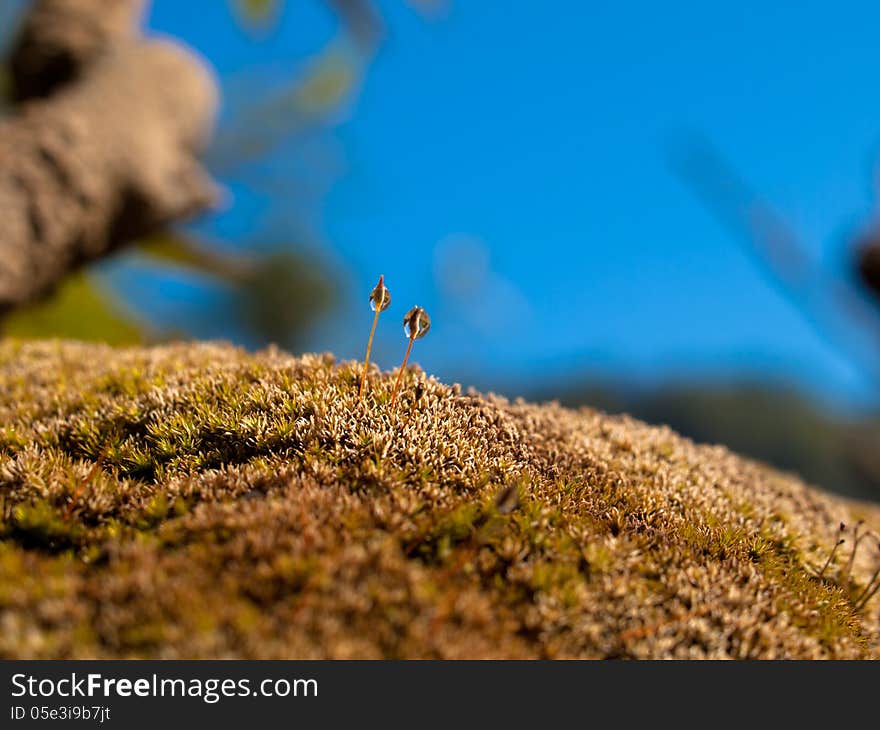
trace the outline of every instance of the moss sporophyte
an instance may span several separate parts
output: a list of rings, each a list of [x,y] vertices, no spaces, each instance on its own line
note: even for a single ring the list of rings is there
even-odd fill
[[[414,341],[425,336],[430,328],[431,322],[429,315],[422,307],[416,306],[409,310],[404,317],[403,322],[404,332],[409,341],[404,359],[399,369],[391,397],[390,406],[393,407],[395,403],[402,377],[404,371],[411,353]]]
[[[380,275],[378,283],[371,293],[369,299],[371,309],[375,312],[367,346],[362,377],[360,386],[358,399],[362,401],[368,372],[369,362],[372,344],[378,320],[379,314],[390,306],[391,298],[390,293],[384,284],[384,275]]]
[[[821,570],[818,574],[818,578],[822,578],[831,564],[837,551],[846,541],[842,536],[846,529],[846,524],[842,522],[839,524],[838,533],[839,539],[837,540]]]
[[[859,520],[853,529],[852,544],[849,557],[843,567],[837,573],[835,577],[829,577],[825,580],[831,580],[838,585],[850,591],[853,609],[858,611],[864,608],[867,604],[880,589],[880,566],[877,567],[865,586],[859,591],[853,595],[853,589],[858,590],[852,575],[859,546],[865,539],[870,538],[874,539],[880,553],[880,539],[874,531],[864,529],[864,520]],[[820,579],[824,579],[840,547],[846,543],[846,539],[841,536],[848,530],[846,524],[841,522],[837,531],[838,537],[821,569],[816,576]]]
[[[864,589],[854,600],[854,608],[857,610],[863,609],[866,605],[880,589],[880,565],[878,565]],[[878,542],[878,553],[880,553],[880,542]]]

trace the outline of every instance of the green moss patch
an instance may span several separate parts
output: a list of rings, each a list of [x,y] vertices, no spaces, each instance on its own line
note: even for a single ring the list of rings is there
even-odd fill
[[[841,501],[719,447],[697,446],[666,428],[649,426],[629,418],[464,393],[411,368],[394,411],[387,408],[394,375],[373,370],[364,402],[358,403],[359,368],[326,355],[291,356],[273,348],[253,355],[226,345],[197,343],[126,349],[79,343],[8,341],[0,347],[0,655],[7,657],[218,657],[867,658],[878,654],[878,604],[855,610],[853,600],[876,566],[860,555],[847,582],[817,572],[836,538],[836,525],[857,515],[877,528],[878,510]]]

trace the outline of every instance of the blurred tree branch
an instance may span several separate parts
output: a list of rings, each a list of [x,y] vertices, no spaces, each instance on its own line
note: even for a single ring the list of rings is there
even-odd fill
[[[39,0],[30,10],[15,41],[10,60],[10,71],[14,82],[13,98],[17,101],[46,96],[59,87],[76,79],[89,64],[112,47],[136,41],[139,22],[146,6],[144,0]]]
[[[870,286],[879,255],[872,255],[874,241],[859,244],[860,259],[857,273],[875,298],[869,302],[849,281],[836,276],[811,258],[796,234],[771,206],[749,187],[711,142],[697,135],[691,135],[673,160],[676,171],[705,205],[732,233],[749,244],[749,250],[777,284],[782,292],[822,337],[844,352],[876,382],[880,382],[880,313],[877,308],[877,291]]]
[[[373,0],[316,0],[339,17],[339,31],[321,51],[268,92],[249,82],[241,111],[213,132],[216,85],[198,59],[172,42],[161,44],[144,40],[139,27],[148,0],[15,0],[1,7],[4,64],[0,64],[0,102],[12,102],[0,127],[0,204],[5,226],[0,242],[0,311],[5,332],[22,336],[62,336],[128,342],[167,336],[159,302],[149,296],[151,286],[161,296],[163,272],[226,289],[226,336],[256,345],[272,341],[291,347],[302,345],[308,328],[339,300],[338,269],[303,245],[312,237],[293,201],[285,201],[284,225],[268,233],[254,229],[224,246],[176,225],[211,203],[215,189],[200,165],[226,182],[276,197],[290,194],[295,175],[287,166],[282,176],[288,188],[264,190],[261,164],[297,144],[309,143],[345,111],[383,34],[382,18]],[[230,0],[242,24],[267,31],[284,18],[285,0]],[[75,274],[77,268],[125,246],[126,254],[102,276]],[[190,302],[173,317],[173,333],[199,332],[198,302]],[[114,290],[113,278],[133,264],[143,288]],[[293,192],[301,202],[310,193],[300,185]],[[114,317],[131,324],[114,328]]]
[[[50,293],[67,272],[151,231],[201,211],[215,200],[216,189],[195,157],[206,143],[216,115],[217,91],[213,75],[193,53],[172,41],[142,40],[136,31],[143,0],[36,0],[28,14],[10,60],[14,98],[28,101],[0,125],[0,210],[4,226],[0,246],[0,313]]]

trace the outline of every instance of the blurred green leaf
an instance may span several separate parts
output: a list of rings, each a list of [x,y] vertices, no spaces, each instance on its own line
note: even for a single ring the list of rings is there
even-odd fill
[[[22,338],[63,338],[105,342],[116,345],[135,344],[143,343],[146,335],[145,327],[126,315],[123,307],[91,276],[81,271],[67,277],[61,287],[48,299],[15,312],[4,320],[2,328],[5,335]]]
[[[296,350],[304,343],[309,329],[319,317],[328,313],[337,301],[339,287],[328,267],[315,257],[302,252],[279,251],[265,257],[251,278],[241,289],[238,295],[242,317],[246,326],[264,342],[273,342]]]
[[[256,265],[251,257],[223,253],[185,235],[170,231],[158,233],[138,243],[135,249],[139,254],[157,262],[194,270],[198,272],[208,274],[229,283],[241,283],[253,275]]]
[[[279,0],[233,0],[233,8],[237,17],[252,29],[264,29],[273,25],[279,17],[282,4]]]
[[[223,174],[239,169],[248,163],[267,158],[278,147],[296,136],[304,136],[307,132],[328,121],[332,114],[342,109],[359,85],[363,72],[363,60],[344,43],[330,43],[309,65],[303,74],[299,74],[281,87],[257,99],[249,99],[245,109],[217,132],[208,159],[210,168],[216,174]]]
[[[293,103],[298,107],[313,115],[322,113],[343,102],[358,80],[359,74],[349,54],[342,53],[338,48],[330,47],[314,65],[293,97]]]

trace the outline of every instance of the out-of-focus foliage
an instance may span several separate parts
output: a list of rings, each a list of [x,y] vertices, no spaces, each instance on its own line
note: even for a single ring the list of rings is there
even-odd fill
[[[343,101],[346,95],[350,91],[357,76],[350,60],[336,49],[331,49],[313,71],[304,81],[293,97],[295,109],[312,115],[324,113],[328,109]]]
[[[880,387],[880,236],[875,215],[848,235],[848,260],[843,271],[816,257],[794,228],[744,178],[713,143],[702,135],[686,135],[672,159],[674,170],[719,221],[735,235],[817,334]],[[765,388],[715,389],[671,390],[617,404],[649,421],[663,421],[698,440],[723,443],[736,450],[797,471],[809,479],[843,494],[877,500],[880,496],[880,460],[876,456],[880,417],[876,413],[861,419],[839,420],[798,396]]]
[[[340,17],[349,35],[359,46],[366,47],[374,45],[381,33],[381,19],[371,0],[325,0],[326,4]],[[263,31],[270,30],[279,18],[285,4],[284,0],[232,0],[233,10],[243,25],[253,31]],[[420,7],[426,11],[434,2],[413,2],[413,7]]]
[[[330,265],[319,256],[295,246],[273,246],[261,253],[230,253],[178,233],[164,232],[154,236],[135,247],[137,254],[151,262],[209,277],[227,287],[232,301],[231,310],[238,314],[229,325],[244,332],[244,342],[256,345],[272,342],[293,350],[305,347],[312,324],[332,311],[339,299],[337,292],[340,287]],[[181,332],[167,333],[176,336]]]
[[[252,257],[228,254],[181,233],[164,231],[159,233],[139,243],[136,250],[144,257],[166,265],[185,268],[223,280],[233,284],[246,282],[257,267]]]
[[[307,254],[296,250],[280,250],[261,259],[244,285],[238,290],[237,298],[240,303],[239,311],[248,330],[264,341],[277,343],[297,352],[304,344],[304,336],[313,321],[331,311],[336,299],[334,283],[325,273],[326,267]]]
[[[382,24],[378,14],[371,0],[327,0],[328,4],[337,12],[347,29],[350,36],[359,47],[365,50],[369,50],[377,43],[382,31]]]
[[[277,0],[233,0],[233,8],[242,23],[254,29],[263,29],[272,25],[277,18],[282,3]]]
[[[3,321],[3,335],[23,338],[62,337],[87,341],[101,341],[116,345],[137,344],[143,342],[148,336],[148,327],[127,314],[122,304],[93,277],[81,271],[68,277],[61,286],[49,299],[13,313]]]
[[[687,135],[681,149],[674,152],[672,161],[675,171],[700,199],[710,212],[742,242],[746,244],[749,252],[813,329],[817,333],[880,386],[880,309],[880,291],[873,285],[875,260],[880,260],[880,237],[875,223],[868,223],[867,235],[863,230],[850,244],[853,255],[846,272],[839,272],[813,256],[796,231],[776,210],[751,187],[711,141],[700,135]]]
[[[265,159],[282,144],[298,137],[303,138],[334,116],[338,109],[344,107],[357,88],[362,75],[363,59],[346,44],[336,41],[308,63],[306,70],[287,82],[256,99],[249,99],[245,108],[219,130],[209,151],[207,161],[212,172],[219,175],[234,175],[250,165]]]
[[[219,129],[206,160],[211,172],[225,182],[236,181],[270,198],[274,207],[285,207],[284,227],[271,233],[273,244],[267,245],[265,232],[260,231],[217,246],[190,230],[165,231],[120,252],[118,258],[128,266],[145,264],[154,272],[158,263],[170,271],[183,269],[198,274],[202,281],[217,281],[227,289],[240,333],[229,336],[257,345],[274,342],[293,348],[304,346],[313,321],[331,311],[340,288],[336,272],[320,258],[289,242],[318,239],[310,230],[301,198],[319,176],[303,170],[288,170],[283,181],[267,177],[261,165],[280,149],[308,142],[343,111],[354,96],[382,29],[379,17],[370,0],[318,0],[339,16],[341,29],[313,59],[301,59],[283,80],[267,91],[252,93],[260,84],[247,83],[248,93],[243,103],[231,102],[232,114]],[[114,297],[112,273],[79,272],[48,300],[6,319],[3,331],[23,337],[65,337],[92,340],[103,339],[116,344],[178,336],[190,330],[197,335],[198,319],[194,312],[181,311],[172,331],[163,331],[149,324],[149,313],[128,299],[124,290]],[[282,16],[284,0],[230,0],[231,9],[246,31],[270,31]],[[0,53],[7,49],[25,0],[0,1]],[[8,82],[4,67],[0,63],[0,114]]]

